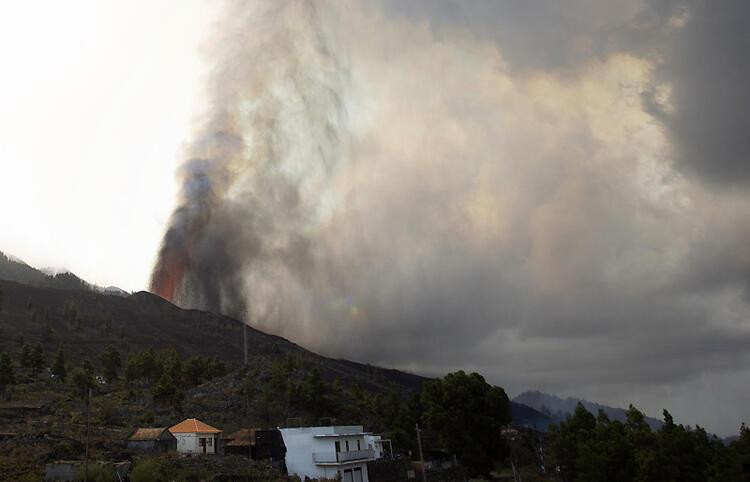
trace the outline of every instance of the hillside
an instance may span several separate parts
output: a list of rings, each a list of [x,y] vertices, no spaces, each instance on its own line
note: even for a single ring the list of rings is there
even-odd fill
[[[559,423],[573,413],[579,401],[590,413],[597,414],[600,409],[604,411],[610,420],[616,420],[624,422],[626,418],[626,410],[621,408],[613,407],[577,398],[561,398],[557,396],[537,391],[527,391],[513,398],[513,401],[533,408],[551,418],[555,423]],[[651,417],[646,417],[646,421],[653,430],[658,430],[663,424],[661,421]]]
[[[74,362],[85,357],[93,361],[108,345],[116,346],[125,360],[130,352],[140,352],[149,348],[157,350],[173,346],[183,357],[197,355],[220,358],[231,368],[241,366],[243,359],[243,322],[224,316],[195,310],[184,310],[151,293],[141,292],[126,296],[79,290],[36,287],[0,280],[0,288],[5,292],[5,308],[0,317],[0,351],[14,352],[22,339],[29,343],[42,342],[49,353],[62,346]],[[345,385],[356,383],[367,391],[384,392],[391,389],[411,391],[419,389],[426,378],[402,371],[320,356],[282,338],[248,327],[248,354],[254,366],[264,373],[269,371],[274,361],[291,356],[319,369],[324,379],[331,381],[338,379]],[[554,420],[533,408],[513,402],[510,407],[516,425],[543,430]]]
[[[184,310],[153,294],[140,292],[126,297],[82,290],[67,290],[43,287],[32,287],[0,279],[0,288],[5,294],[4,310],[0,317],[0,329],[3,335],[0,341],[0,350],[15,351],[21,339],[30,343],[41,342],[51,350],[61,346],[76,359],[81,355],[94,360],[108,345],[116,346],[126,359],[128,352],[174,347],[182,356],[199,355],[219,358],[232,367],[241,366],[243,359],[243,322],[224,316],[195,310]],[[319,356],[283,338],[266,334],[248,326],[248,352],[250,357],[269,366],[274,359],[292,355],[320,367],[323,377],[359,383],[370,389],[384,390],[391,384],[410,390],[419,388],[425,379],[408,373]]]

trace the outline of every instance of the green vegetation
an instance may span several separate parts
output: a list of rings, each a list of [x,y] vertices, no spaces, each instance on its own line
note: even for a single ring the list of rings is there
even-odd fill
[[[495,462],[503,460],[507,455],[507,449],[501,435],[501,428],[511,422],[509,410],[509,399],[502,388],[489,385],[482,376],[476,373],[467,374],[462,371],[449,374],[441,379],[432,380],[425,383],[421,397],[424,425],[438,431],[449,452],[455,454],[464,466],[468,467],[472,475],[488,475],[493,468]]]
[[[225,363],[215,358],[211,359],[200,356],[194,356],[188,359],[184,364],[176,350],[172,347],[168,347],[157,354],[150,348],[140,353],[130,353],[125,366],[125,380],[127,384],[153,385],[156,381],[161,382],[166,374],[174,383],[191,387],[195,386],[218,377],[224,376],[227,372]],[[110,347],[102,356],[108,359],[114,358],[116,351]],[[115,356],[119,361],[119,353]],[[107,369],[105,365],[105,376]]]
[[[663,427],[654,433],[644,419],[644,414],[631,405],[625,422],[610,421],[602,411],[595,417],[579,403],[574,414],[559,426],[552,426],[549,436],[551,467],[557,467],[563,480],[574,481],[696,481],[749,481],[750,476],[750,431],[743,424],[739,440],[726,447],[716,436],[711,436],[702,428],[676,425],[671,415],[665,410]]]
[[[169,372],[165,371],[157,384],[153,390],[153,400],[158,404],[171,406],[177,413],[182,413],[182,402],[185,397],[184,392],[175,385],[174,381]]]
[[[105,380],[109,383],[111,383],[117,379],[119,370],[121,368],[122,364],[119,352],[109,345],[104,352],[100,355],[100,360],[104,370],[103,372]]]
[[[19,351],[18,360],[21,367],[27,368],[31,366],[31,362],[32,350],[30,346],[24,341],[21,344]]]
[[[32,374],[35,376],[43,370],[45,365],[44,352],[41,343],[37,343],[31,353],[30,360],[30,366]]]
[[[174,477],[174,472],[167,462],[165,458],[147,458],[139,461],[135,466],[130,476],[131,482],[158,482],[166,480],[169,480]]]
[[[62,348],[60,348],[57,353],[54,363],[52,367],[52,374],[62,383],[64,383],[67,375],[65,360],[64,355]]]
[[[76,396],[82,399],[86,399],[89,389],[94,390],[96,389],[96,383],[91,374],[83,368],[76,368],[71,375],[71,379],[75,389]]]
[[[0,354],[0,392],[4,392],[6,388],[15,384],[16,383],[14,370],[12,361],[10,357],[5,351]]]

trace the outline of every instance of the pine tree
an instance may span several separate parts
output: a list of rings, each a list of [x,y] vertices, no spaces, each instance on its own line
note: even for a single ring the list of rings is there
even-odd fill
[[[52,369],[52,374],[58,378],[60,382],[64,382],[67,374],[65,365],[64,354],[62,348],[60,348],[57,353]]]
[[[100,356],[100,360],[104,369],[104,376],[108,384],[116,380],[118,376],[118,372],[122,365],[121,358],[119,352],[110,345]]]
[[[139,360],[140,378],[144,378],[152,383],[158,380],[159,374],[153,350],[149,348],[149,349],[142,353]]]
[[[0,391],[4,391],[7,387],[15,384],[15,376],[12,361],[9,355],[4,351],[0,356]]]
[[[31,353],[30,358],[30,367],[34,376],[41,372],[44,368],[45,362],[43,350],[41,343],[37,343]]]
[[[19,351],[19,362],[20,366],[26,368],[31,366],[31,360],[32,350],[30,346],[26,342],[22,342],[21,347]]]
[[[44,328],[43,327],[42,336],[43,340],[46,344],[53,340],[52,339],[54,334],[52,329],[50,325],[46,324]]]
[[[167,405],[171,405],[174,410],[178,412],[182,412],[182,405],[185,395],[179,388],[177,388],[169,373],[165,372],[161,377],[159,381],[153,389],[152,395],[155,402]]]
[[[91,374],[84,369],[80,368],[76,368],[72,373],[71,377],[76,393],[81,399],[85,399],[89,389],[96,389],[96,384]]]
[[[133,353],[129,353],[127,361],[125,368],[125,377],[126,383],[130,384],[134,381],[140,378],[140,357]]]

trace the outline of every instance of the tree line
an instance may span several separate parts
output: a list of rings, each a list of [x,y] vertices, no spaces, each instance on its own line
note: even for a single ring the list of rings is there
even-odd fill
[[[596,416],[589,412],[579,403],[574,412],[567,420],[550,428],[549,437],[550,460],[548,465],[563,481],[686,481],[750,481],[750,431],[743,423],[738,439],[727,446],[719,439],[698,426],[694,428],[675,423],[673,418],[667,410],[663,411],[664,425],[654,432],[646,422],[644,414],[631,405],[623,422],[610,420],[601,409]]]
[[[172,347],[156,352],[150,348],[140,352],[130,352],[124,366],[120,352],[111,345],[97,356],[101,367],[101,374],[98,381],[93,364],[85,358],[78,367],[72,368],[66,360],[66,356],[62,347],[58,348],[48,372],[56,383],[70,382],[75,388],[76,394],[82,397],[91,389],[96,389],[99,384],[114,384],[122,379],[126,386],[150,387],[154,402],[181,410],[181,403],[184,398],[184,389],[193,387],[214,378],[223,376],[228,372],[224,362],[216,358],[208,358],[201,356],[193,356],[183,361],[178,352]],[[34,378],[44,371],[46,366],[46,358],[42,344],[38,343],[32,347],[23,340],[17,356],[17,366],[7,352],[0,353],[0,392],[5,392],[9,387],[18,384],[17,368],[26,369]]]

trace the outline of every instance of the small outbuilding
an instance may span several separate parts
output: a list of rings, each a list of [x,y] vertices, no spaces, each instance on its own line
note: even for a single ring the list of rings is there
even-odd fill
[[[188,454],[214,454],[219,453],[218,446],[222,431],[203,422],[194,418],[189,418],[169,428],[170,433],[177,439],[177,452]]]
[[[130,450],[141,452],[164,453],[169,452],[173,452],[177,450],[177,438],[165,427],[157,428],[139,428],[128,438],[127,445]]]

